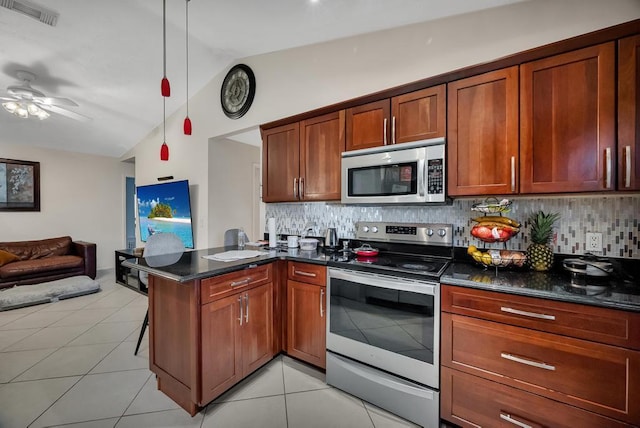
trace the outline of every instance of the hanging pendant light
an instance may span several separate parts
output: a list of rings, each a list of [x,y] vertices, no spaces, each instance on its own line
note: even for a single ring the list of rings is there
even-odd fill
[[[163,0],[163,77],[161,83],[161,93],[163,97],[170,97],[170,84],[168,79],[166,75],[166,0]]]
[[[185,29],[186,37],[185,35],[186,43],[186,99],[186,116],[184,120],[183,129],[185,135],[192,135],[192,125],[191,121],[189,117],[189,88],[188,84],[189,76],[189,43],[188,20],[188,10],[189,0],[185,0]]]
[[[161,161],[168,161],[169,159],[169,148],[167,144],[166,143],[166,99],[163,99],[163,143],[161,147],[160,153],[160,157]]]

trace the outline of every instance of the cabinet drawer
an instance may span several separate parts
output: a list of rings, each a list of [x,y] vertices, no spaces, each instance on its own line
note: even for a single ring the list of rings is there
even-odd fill
[[[319,265],[289,261],[288,264],[288,279],[308,283],[324,286],[326,285],[326,267],[322,265]]]
[[[640,352],[496,323],[458,315],[442,313],[442,359],[443,365],[523,389],[582,408],[629,422],[640,423],[640,407],[636,404],[640,398]]]
[[[441,388],[441,418],[464,427],[488,427],[505,426],[521,427],[528,426],[533,427],[584,428],[616,428],[633,426],[594,413],[494,382],[447,368],[443,366]]]
[[[640,313],[631,312],[549,300],[453,286],[442,286],[442,311],[471,316],[508,324],[590,340],[640,350],[640,317]]]
[[[201,285],[202,305],[245,289],[272,281],[272,268],[271,264],[260,265],[260,266],[247,268],[226,274],[202,280]]]

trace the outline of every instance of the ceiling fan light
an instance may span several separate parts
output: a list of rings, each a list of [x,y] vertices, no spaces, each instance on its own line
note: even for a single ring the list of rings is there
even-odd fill
[[[14,114],[21,118],[28,118],[29,116],[28,110],[21,105],[15,110]]]
[[[9,101],[2,104],[5,110],[9,112],[10,113],[14,113],[18,107],[18,105],[17,103],[13,101]]]
[[[32,103],[27,103],[26,109],[30,115],[38,115],[38,114],[41,110],[38,106]]]
[[[39,109],[39,112],[35,114],[36,118],[37,116],[39,120],[44,120],[50,117],[50,114],[47,112],[41,109]]]

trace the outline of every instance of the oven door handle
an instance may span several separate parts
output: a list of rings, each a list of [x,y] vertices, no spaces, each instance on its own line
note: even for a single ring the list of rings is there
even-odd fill
[[[428,295],[436,296],[438,285],[430,283],[406,281],[401,278],[384,277],[373,274],[358,272],[358,273],[335,269],[330,268],[328,271],[329,275],[329,281],[332,279],[339,279],[360,284],[401,291],[405,291]]]

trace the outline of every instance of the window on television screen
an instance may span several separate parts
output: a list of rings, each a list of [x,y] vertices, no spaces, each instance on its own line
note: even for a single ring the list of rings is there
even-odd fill
[[[185,248],[194,248],[191,211],[190,202],[189,185],[187,180],[142,186],[138,186],[136,191],[137,195],[138,219],[141,241],[145,242],[150,235],[161,232],[169,232],[174,233],[180,237],[184,244]]]

